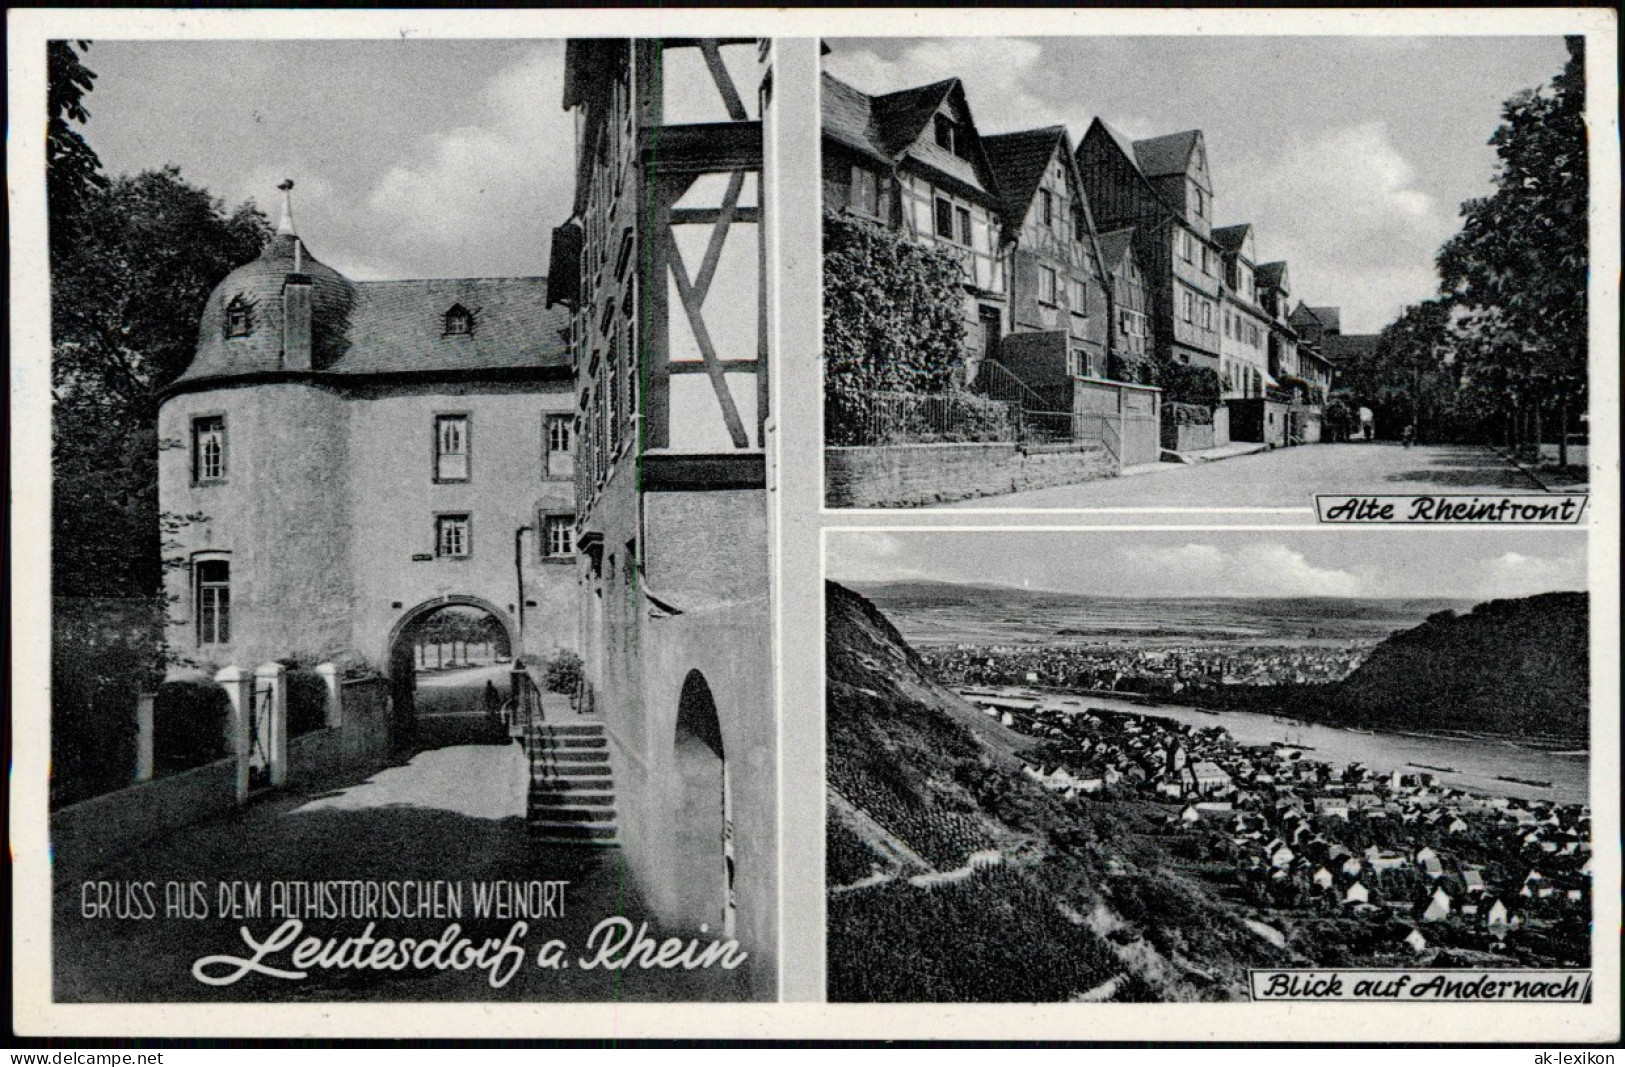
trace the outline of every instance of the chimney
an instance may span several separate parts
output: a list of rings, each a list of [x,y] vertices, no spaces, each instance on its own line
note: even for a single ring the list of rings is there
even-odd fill
[[[294,271],[286,275],[283,290],[283,366],[285,370],[307,371],[313,369],[312,344],[312,304],[313,290],[311,278],[302,271],[302,244],[294,228],[290,195],[294,184],[290,178],[279,185],[283,193],[282,217],[277,228],[278,236],[291,236],[294,247]]]

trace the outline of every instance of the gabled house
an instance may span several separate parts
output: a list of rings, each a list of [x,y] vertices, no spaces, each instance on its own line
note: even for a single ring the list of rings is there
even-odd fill
[[[1107,376],[1115,380],[1148,383],[1150,371],[1148,361],[1151,355],[1151,297],[1147,285],[1147,276],[1136,251],[1133,230],[1126,228],[1100,234],[1097,240],[1103,267],[1110,279],[1111,299],[1110,347]]]
[[[961,83],[955,78],[873,97],[825,73],[822,79],[823,202],[827,210],[845,211],[906,234],[923,245],[951,253],[962,262],[967,369],[984,358],[996,357],[1009,324],[1002,204],[997,185]]]
[[[1004,240],[1009,252],[1010,334],[1000,346],[1000,361],[1051,403],[1051,411],[1071,411],[1071,378],[1107,376],[1108,291],[1090,210],[1077,169],[1070,138],[1062,125],[990,136],[981,139],[1001,196]]]
[[[1277,384],[1268,364],[1270,321],[1259,301],[1255,274],[1256,254],[1252,225],[1243,223],[1214,230],[1212,236],[1222,258],[1223,276],[1219,372],[1220,396],[1225,400],[1263,396],[1267,387]]]
[[[1165,363],[1203,367],[1217,373],[1221,346],[1222,260],[1211,236],[1214,198],[1203,136],[1198,129],[1134,142],[1096,117],[1078,149],[1079,165],[1097,225],[1107,231],[1131,227],[1152,299],[1154,352]]]
[[[1452,908],[1452,900],[1448,893],[1441,887],[1436,887],[1427,903],[1423,908],[1419,917],[1419,921],[1425,923],[1438,922],[1448,918]]]

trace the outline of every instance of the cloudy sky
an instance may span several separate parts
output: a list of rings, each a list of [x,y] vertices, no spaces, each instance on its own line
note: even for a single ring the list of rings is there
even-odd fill
[[[561,107],[563,44],[557,41],[403,40],[288,42],[192,41],[160,42],[95,40],[84,61],[99,76],[87,103],[92,117],[83,131],[110,173],[132,173],[169,164],[232,205],[253,198],[276,221],[279,180],[295,179],[295,219],[314,254],[357,279],[546,274],[549,231],[568,217],[573,184],[574,122]]]
[[[1480,600],[1586,588],[1585,534],[1574,532],[1412,529],[1341,532],[1246,531],[986,531],[830,532],[826,544],[826,575],[837,581],[927,580],[995,584],[1106,596],[1275,597],[1305,596],[1458,598]]]
[[[985,134],[1064,123],[1077,141],[1097,115],[1136,139],[1200,127],[1204,131],[1215,188],[1217,222],[1253,222],[1260,258],[1289,260],[1295,296],[1317,305],[1341,305],[1346,332],[1376,332],[1406,304],[1434,294],[1433,254],[1457,228],[1459,202],[1490,192],[1495,154],[1486,142],[1498,123],[1501,102],[1522,89],[1538,86],[1560,71],[1567,57],[1561,37],[1325,38],[1191,36],[1009,39],[832,39],[825,70],[870,93],[883,93],[954,76],[963,80],[977,125]]]

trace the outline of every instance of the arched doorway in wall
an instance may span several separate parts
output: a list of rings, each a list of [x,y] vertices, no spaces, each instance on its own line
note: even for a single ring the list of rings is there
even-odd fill
[[[453,744],[507,742],[507,736],[493,712],[510,696],[514,633],[510,619],[498,608],[477,598],[452,596],[422,604],[405,613],[391,632],[389,661],[397,740],[418,748],[435,748]]]
[[[711,933],[731,937],[735,935],[736,915],[732,814],[727,760],[713,695],[704,677],[696,670],[686,676],[680,696],[674,744],[679,796],[676,812],[676,889],[683,923],[696,931],[703,923]]]

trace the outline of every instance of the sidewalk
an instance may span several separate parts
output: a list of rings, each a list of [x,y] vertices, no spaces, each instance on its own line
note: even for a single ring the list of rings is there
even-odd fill
[[[1267,444],[1256,442],[1235,442],[1230,444],[1200,451],[1181,453],[1171,453],[1167,450],[1162,450],[1165,455],[1180,455],[1178,460],[1165,460],[1126,467],[1120,472],[1120,477],[1128,477],[1160,472],[1198,463],[1210,462],[1263,452],[1270,448]]]
[[[1533,466],[1506,449],[1496,449],[1497,453],[1507,462],[1514,466],[1543,491],[1549,493],[1589,493],[1589,476],[1575,473],[1576,468],[1589,471],[1587,446],[1571,446],[1571,467],[1567,470],[1553,466]],[[1542,445],[1543,457],[1548,454],[1555,460],[1557,453],[1556,446]]]

